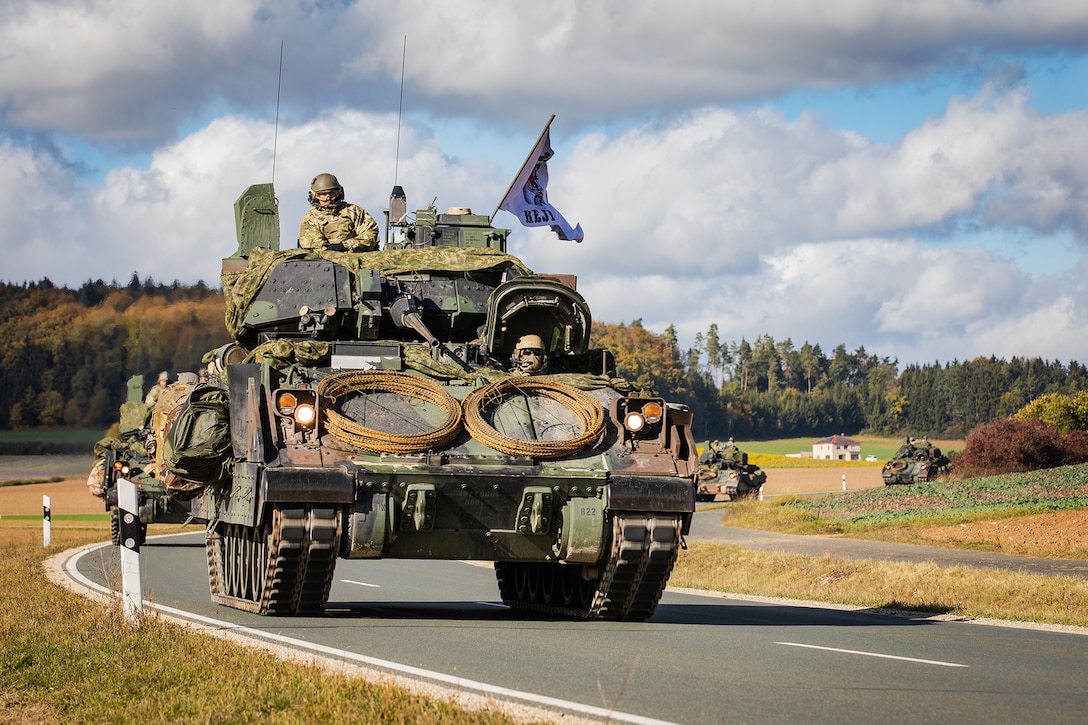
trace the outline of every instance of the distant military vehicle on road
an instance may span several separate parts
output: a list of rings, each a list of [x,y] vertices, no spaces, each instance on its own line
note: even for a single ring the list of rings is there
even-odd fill
[[[918,439],[907,437],[892,459],[884,464],[882,471],[882,477],[885,485],[908,484],[931,481],[948,466],[950,459],[942,453],[940,449],[929,442],[927,438]]]
[[[169,494],[163,483],[163,469],[161,465],[161,452],[157,447],[155,425],[164,423],[167,415],[187,395],[192,385],[184,382],[176,383],[167,388],[151,408],[144,404],[143,375],[136,375],[129,380],[127,401],[120,408],[119,437],[107,437],[95,444],[95,461],[88,479],[88,488],[92,494],[103,499],[106,511],[111,514],[111,539],[116,546],[120,543],[120,514],[117,485],[119,479],[131,480],[137,487],[137,500],[140,523],[140,544],[145,540],[148,523],[183,523],[189,519],[189,503]]]
[[[748,454],[740,450],[731,438],[724,444],[716,441],[711,441],[699,459],[699,467],[696,497],[698,501],[713,501],[724,495],[731,501],[758,492],[767,479],[766,473],[760,467],[748,463]]]

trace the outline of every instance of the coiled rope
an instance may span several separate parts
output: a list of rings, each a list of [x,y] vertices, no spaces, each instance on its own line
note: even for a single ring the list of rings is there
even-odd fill
[[[510,377],[477,388],[468,394],[463,403],[465,414],[465,426],[472,437],[490,447],[510,455],[527,455],[543,459],[554,459],[574,454],[597,440],[605,429],[605,418],[602,405],[588,393],[557,381],[530,377]],[[529,395],[533,394],[556,401],[575,413],[585,432],[571,439],[542,441],[514,438],[498,432],[484,417],[484,410],[500,405],[509,393]]]
[[[346,394],[382,392],[393,393],[430,403],[447,412],[447,419],[436,428],[417,434],[397,434],[368,428],[350,419],[328,406],[323,406],[326,429],[336,438],[354,446],[378,452],[395,453],[412,453],[436,449],[454,439],[462,428],[463,414],[460,404],[436,382],[414,375],[392,371],[347,371],[332,375],[322,380],[317,387],[318,394],[334,403],[338,399]]]

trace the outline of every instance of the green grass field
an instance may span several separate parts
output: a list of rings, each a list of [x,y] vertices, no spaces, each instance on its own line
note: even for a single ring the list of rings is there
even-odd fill
[[[62,430],[0,430],[0,443],[18,443],[33,442],[79,444],[86,444],[89,451],[95,443],[104,437],[104,431],[99,429],[64,429]]]
[[[110,520],[110,514],[104,512],[100,514],[51,514],[50,519],[51,522],[107,523],[108,524]],[[43,517],[42,514],[31,515],[29,514],[18,514],[16,515],[7,515],[2,517],[2,521],[41,521]]]

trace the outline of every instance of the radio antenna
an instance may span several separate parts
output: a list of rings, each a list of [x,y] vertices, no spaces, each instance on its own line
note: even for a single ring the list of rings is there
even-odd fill
[[[403,227],[407,226],[406,222],[407,214],[407,202],[403,189],[397,184],[399,173],[399,155],[401,127],[403,112],[404,78],[407,36],[405,34],[402,52],[402,67],[400,85],[400,93],[396,142],[394,182],[390,197],[389,208],[385,210],[386,226],[385,245],[389,244],[391,238],[393,226]]]
[[[272,183],[274,187],[276,161],[278,144],[278,126],[280,110],[280,97],[282,82],[283,52],[285,42],[281,39],[277,88],[277,93],[276,110],[274,132],[274,142],[272,166]]]
[[[403,110],[404,80],[406,53],[406,45],[407,37],[405,34],[404,38],[402,52],[402,69],[400,83],[400,91],[398,113],[398,119],[396,143],[394,186],[397,185],[399,170],[399,154],[401,125]]]

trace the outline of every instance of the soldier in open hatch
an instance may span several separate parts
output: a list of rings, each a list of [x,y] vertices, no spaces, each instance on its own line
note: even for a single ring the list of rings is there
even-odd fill
[[[334,174],[323,173],[313,177],[308,198],[313,208],[306,213],[300,222],[299,248],[360,252],[375,251],[378,245],[378,228],[376,222],[365,209],[344,200],[344,191]]]
[[[515,375],[523,376],[544,374],[547,370],[548,364],[547,352],[542,338],[534,334],[529,334],[521,337],[517,342],[511,360],[511,372]]]

